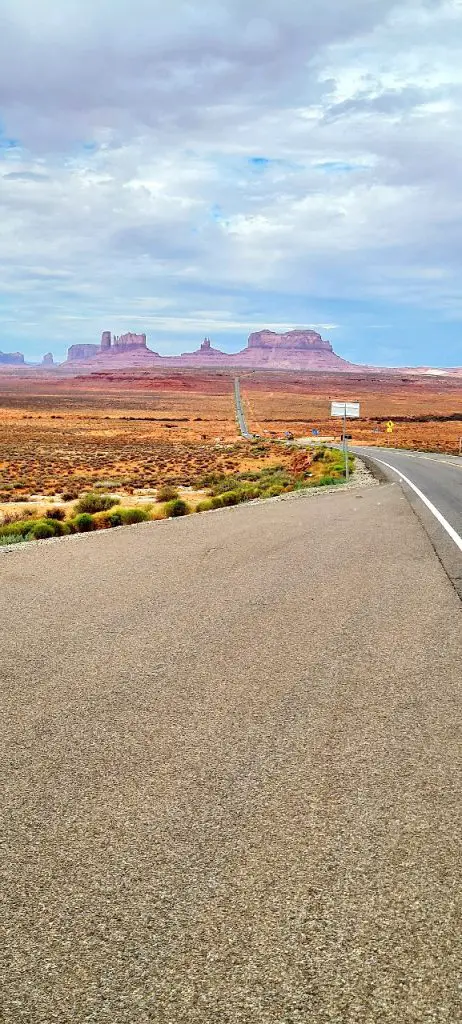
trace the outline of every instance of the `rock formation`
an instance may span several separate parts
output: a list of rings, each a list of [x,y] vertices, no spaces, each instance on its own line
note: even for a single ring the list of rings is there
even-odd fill
[[[50,366],[54,365],[54,362],[53,355],[50,351],[50,353],[45,354],[42,359],[42,365],[45,366]]]
[[[278,334],[269,330],[265,330],[251,334],[248,341],[248,349],[266,349],[333,353],[332,345],[329,342],[322,339],[321,335],[312,330],[292,330],[282,334]]]
[[[136,348],[147,348],[146,334],[137,334],[128,332],[128,333],[118,337],[114,336],[113,343],[113,347],[116,352],[131,351]],[[107,336],[108,332],[104,332],[103,338]]]
[[[94,360],[93,359],[99,357],[110,363],[114,357],[119,358],[122,354],[127,353],[131,356],[135,352],[145,352],[153,356],[158,355],[147,348],[146,334],[127,333],[121,336],[112,336],[111,331],[103,331],[100,345],[90,344],[73,345],[68,350],[67,362]]]
[[[25,361],[23,354],[18,352],[12,353],[6,353],[0,352],[0,364],[13,365],[23,365]]]
[[[251,334],[246,348],[237,353],[227,354],[213,347],[209,338],[205,338],[199,349],[176,356],[163,357],[148,348],[145,334],[130,333],[112,337],[109,331],[103,331],[100,345],[72,345],[68,352],[68,363],[83,362],[92,365],[118,367],[160,365],[171,366],[247,366],[253,368],[332,370],[348,370],[357,368],[336,355],[330,343],[314,330],[291,330],[281,334],[266,330]]]
[[[218,357],[219,360],[231,358],[224,353],[217,349],[212,347],[210,339],[207,336],[201,344],[200,348],[192,352],[183,353],[179,358],[182,360],[188,360],[201,361],[204,365],[210,361]]]
[[[81,361],[85,361],[90,360],[101,352],[100,346],[93,344],[73,344],[68,350],[68,354],[67,358],[68,362]]]

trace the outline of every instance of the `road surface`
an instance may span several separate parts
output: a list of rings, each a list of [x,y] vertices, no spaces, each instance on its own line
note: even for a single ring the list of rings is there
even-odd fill
[[[213,1024],[453,1024],[460,1016],[460,774],[460,673],[462,646],[460,601],[398,484],[281,500],[23,547],[0,556],[2,794],[0,943],[2,1024]]]
[[[235,403],[236,415],[241,435],[248,440],[252,440],[253,436],[249,431],[247,425],[242,403],[242,399],[240,389],[240,383],[239,378],[235,378],[234,386],[235,390]]]
[[[385,448],[353,448],[353,452],[367,454],[379,464],[390,479],[402,480],[403,488],[414,509],[425,527],[454,585],[462,598],[462,458],[445,454],[410,452]],[[428,500],[432,508],[422,500],[422,495]],[[422,493],[417,494],[411,485]]]

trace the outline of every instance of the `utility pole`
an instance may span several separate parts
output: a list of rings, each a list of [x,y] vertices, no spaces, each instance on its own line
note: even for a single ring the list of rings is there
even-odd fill
[[[331,417],[343,418],[343,451],[345,462],[345,476],[347,482],[349,479],[348,442],[346,431],[347,418],[360,418],[360,402],[331,401]]]
[[[345,476],[347,482],[349,479],[349,474],[348,451],[348,445],[346,435],[346,402],[344,408],[343,431],[343,447],[345,463]]]

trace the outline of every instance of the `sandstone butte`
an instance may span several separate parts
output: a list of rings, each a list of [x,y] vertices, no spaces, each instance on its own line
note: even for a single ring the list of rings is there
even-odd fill
[[[209,338],[205,338],[199,349],[176,356],[163,356],[148,348],[145,334],[128,333],[124,335],[111,337],[111,331],[103,332],[100,345],[74,345],[69,348],[65,367],[111,368],[144,367],[152,366],[217,368],[247,367],[253,369],[270,369],[336,372],[380,372],[380,368],[350,363],[335,353],[331,344],[313,329],[296,329],[280,334],[267,329],[250,334],[246,348],[236,353],[225,353],[213,347]],[[400,373],[405,369],[413,373],[429,373],[462,375],[462,368],[435,370],[427,367],[417,368],[398,368],[394,369],[386,368],[383,373]]]
[[[462,376],[462,368],[444,369],[440,370],[427,367],[414,367],[382,368],[350,363],[335,353],[331,344],[313,329],[295,329],[281,334],[266,329],[251,334],[245,349],[235,353],[225,353],[213,347],[209,338],[205,338],[199,349],[176,356],[164,356],[148,348],[146,334],[128,333],[120,336],[112,335],[110,331],[103,331],[100,344],[75,344],[69,348],[66,362],[60,365],[68,371],[86,369],[118,369],[142,367],[193,367],[210,368],[219,367],[234,368],[296,370],[335,372],[383,372],[389,374],[407,372],[422,374],[438,374]],[[11,365],[24,365],[24,357],[21,353],[0,354],[0,363]],[[54,366],[52,354],[48,353],[43,359],[42,366],[49,367]]]
[[[184,353],[178,356],[163,356],[147,347],[146,335],[130,333],[112,338],[110,331],[103,332],[100,345],[72,345],[68,351],[67,366],[78,366],[118,368],[139,366],[198,367],[221,367],[247,366],[252,368],[307,369],[346,371],[358,368],[336,355],[330,343],[313,330],[298,330],[280,334],[265,330],[250,335],[247,347],[242,351],[230,354],[213,347],[209,338],[205,339],[198,350]]]

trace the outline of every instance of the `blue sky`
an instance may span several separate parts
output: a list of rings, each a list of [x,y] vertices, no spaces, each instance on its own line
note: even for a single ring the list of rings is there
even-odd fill
[[[97,342],[103,329],[146,331],[151,348],[166,354],[188,350],[209,334],[215,345],[231,352],[243,347],[251,329],[314,326],[351,361],[382,365],[460,365],[462,361],[462,194],[460,190],[462,82],[458,44],[462,30],[461,0],[255,0],[251,6],[244,0],[130,0],[2,0],[0,24],[0,350],[22,350],[32,360],[51,349],[59,360],[73,342]]]

